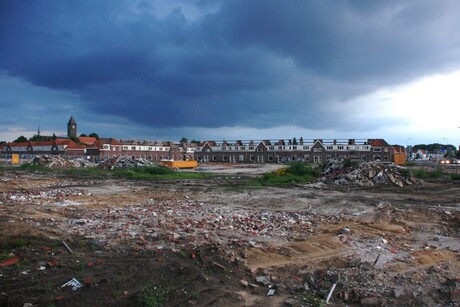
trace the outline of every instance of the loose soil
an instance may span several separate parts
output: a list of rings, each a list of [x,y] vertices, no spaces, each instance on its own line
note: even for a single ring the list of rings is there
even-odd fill
[[[246,187],[247,178],[275,168],[218,165],[201,168],[197,171],[215,173],[215,177],[208,179],[146,182],[117,179],[102,179],[7,170],[0,175],[0,306],[22,306],[27,303],[37,306],[197,306],[321,306],[333,284],[337,284],[329,302],[330,306],[358,306],[368,304],[386,306],[458,306],[460,297],[460,182],[443,180],[432,181],[406,187],[384,186],[365,188],[318,185],[255,188]],[[64,285],[74,277],[83,285],[77,289]],[[275,290],[274,295],[267,296],[269,290]]]

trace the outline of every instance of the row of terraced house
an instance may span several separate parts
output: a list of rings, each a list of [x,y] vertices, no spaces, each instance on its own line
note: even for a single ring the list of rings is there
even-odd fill
[[[334,158],[349,158],[370,161],[393,162],[393,154],[394,150],[392,146],[382,139],[374,139],[358,140],[354,139],[340,140],[335,139],[327,140],[319,139],[305,140],[302,138],[298,141],[295,138],[287,140],[282,139],[280,140],[242,141],[240,140],[232,142],[226,141],[219,142],[209,141],[201,143],[196,150],[195,157],[199,162],[219,162],[242,163],[275,163],[293,161],[301,161],[315,163],[319,163]]]
[[[350,139],[342,140],[332,139],[328,140],[318,139],[292,139],[266,140],[206,141],[199,143],[160,141],[117,140],[112,138],[77,137],[77,123],[72,115],[67,125],[68,137],[41,137],[42,141],[31,141],[19,143],[15,142],[0,144],[1,158],[10,159],[14,153],[22,159],[31,159],[38,155],[58,155],[68,158],[83,158],[98,162],[120,156],[147,159],[152,161],[171,160],[196,160],[200,162],[255,163],[275,163],[291,161],[300,161],[318,163],[334,158],[349,158],[370,161],[392,162],[406,150],[401,146],[392,146],[382,139],[366,139],[362,140]],[[40,136],[40,130],[36,135]]]
[[[300,139],[297,143],[295,139],[283,140],[275,140],[223,141],[219,142],[213,141],[207,141],[199,143],[191,143],[159,142],[127,140],[116,140],[112,138],[94,139],[94,142],[83,142],[86,138],[75,142],[69,139],[58,139],[49,141],[16,143],[6,143],[1,146],[1,154],[3,158],[9,158],[13,154],[19,154],[21,159],[31,159],[36,156],[46,154],[63,156],[67,158],[83,158],[95,161],[100,161],[122,156],[147,159],[152,161],[169,160],[196,160],[200,162],[249,163],[275,163],[291,161],[300,161],[318,163],[334,158],[349,158],[370,161],[394,162],[393,156],[396,149],[383,139],[349,140],[323,140],[319,139],[307,140]]]

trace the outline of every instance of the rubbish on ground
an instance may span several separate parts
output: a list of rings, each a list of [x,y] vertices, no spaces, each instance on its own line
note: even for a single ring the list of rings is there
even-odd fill
[[[328,303],[331,297],[333,292],[335,289],[337,285],[337,283],[334,283],[332,286],[332,287],[329,292],[325,301],[325,304],[329,304]]]
[[[11,265],[16,263],[20,260],[19,259],[18,257],[12,257],[14,258],[7,259],[1,262],[0,263],[0,267],[3,267]]]
[[[74,278],[73,278],[67,282],[60,287],[63,288],[68,286],[72,287],[72,290],[75,291],[83,286],[83,284],[76,279]]]
[[[62,242],[68,251],[72,254],[73,252],[70,248],[65,242],[66,241],[62,241]]]
[[[382,254],[378,254],[378,255],[375,260],[373,264],[374,267],[377,263],[381,255]]]

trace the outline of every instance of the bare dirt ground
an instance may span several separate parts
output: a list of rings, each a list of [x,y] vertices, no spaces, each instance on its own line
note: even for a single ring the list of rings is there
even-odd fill
[[[330,185],[254,188],[244,187],[247,178],[280,166],[248,167],[230,167],[226,165],[207,165],[196,171],[218,174],[213,179],[150,182],[74,177],[52,174],[3,171],[0,178],[0,306],[78,306],[143,306],[320,306],[326,299],[331,288],[335,287],[328,304],[332,306],[458,306],[460,301],[460,182],[443,180],[425,182],[407,187],[383,186],[368,188],[355,188]],[[81,287],[63,286],[73,278],[81,282]]]

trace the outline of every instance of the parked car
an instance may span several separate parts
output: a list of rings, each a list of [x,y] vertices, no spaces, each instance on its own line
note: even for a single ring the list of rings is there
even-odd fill
[[[440,164],[450,164],[451,161],[448,159],[443,159],[445,158],[441,159],[440,162],[439,160]]]
[[[454,158],[452,158],[451,160],[450,158],[450,163],[453,164],[459,164],[459,160]]]

